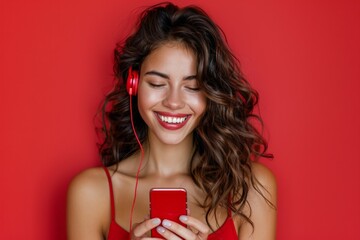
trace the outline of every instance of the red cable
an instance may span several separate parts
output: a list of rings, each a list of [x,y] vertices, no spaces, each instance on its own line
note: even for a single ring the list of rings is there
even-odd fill
[[[140,161],[136,175],[135,187],[134,192],[134,196],[131,209],[130,218],[130,235],[132,231],[132,221],[133,213],[135,205],[137,195],[138,181],[139,175],[144,157],[144,151],[141,143],[136,132],[133,121],[132,106],[132,96],[130,93],[130,115],[132,128],[138,144],[140,148],[140,153],[141,153],[140,157]]]

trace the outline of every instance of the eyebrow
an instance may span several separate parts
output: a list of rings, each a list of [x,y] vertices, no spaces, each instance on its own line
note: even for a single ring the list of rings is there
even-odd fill
[[[170,78],[167,74],[156,71],[149,71],[144,74],[146,75],[153,75],[158,76],[162,78],[164,78],[168,80],[170,80]],[[189,75],[191,76],[187,76],[182,79],[184,80],[192,80],[196,79],[197,76],[195,75]]]

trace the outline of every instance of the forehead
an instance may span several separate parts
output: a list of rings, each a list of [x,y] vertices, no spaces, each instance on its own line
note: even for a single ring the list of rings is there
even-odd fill
[[[196,71],[197,64],[196,57],[195,53],[188,47],[184,43],[172,41],[170,42],[163,43],[159,45],[146,56],[141,66],[141,69],[146,68],[158,68],[162,69],[170,67],[187,68],[192,70],[190,71]]]

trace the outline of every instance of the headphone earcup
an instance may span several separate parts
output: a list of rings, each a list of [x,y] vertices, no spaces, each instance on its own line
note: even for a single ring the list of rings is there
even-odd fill
[[[139,76],[138,71],[133,71],[131,66],[128,71],[128,75],[126,85],[127,92],[128,92],[130,96],[136,96],[137,94],[138,85],[139,81]]]

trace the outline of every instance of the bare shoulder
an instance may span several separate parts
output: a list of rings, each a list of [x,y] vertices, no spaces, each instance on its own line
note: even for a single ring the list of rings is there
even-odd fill
[[[82,195],[78,193],[89,194],[91,194],[89,195],[100,193],[97,191],[102,191],[105,183],[106,186],[107,182],[107,181],[105,173],[103,169],[104,168],[91,168],[86,170],[85,170],[80,173],[74,177],[70,183],[68,190],[68,194],[77,194]]]
[[[73,178],[68,188],[67,199],[67,227],[68,239],[103,239],[103,237],[107,223],[107,219],[110,219],[109,212],[109,191],[107,178],[103,168],[92,168],[82,172]]]
[[[277,188],[276,178],[272,171],[261,163],[254,162],[252,165],[252,170],[255,177],[260,184],[264,187],[263,191],[259,190],[264,194],[269,194],[273,193],[275,197]]]
[[[248,215],[253,224],[252,226],[249,222],[244,221],[239,228],[239,239],[274,240],[276,236],[277,196],[277,185],[275,176],[272,171],[262,164],[258,163],[253,163],[252,170],[255,180],[253,184],[249,189],[247,199],[248,205],[245,209],[245,214]]]
[[[83,171],[73,178],[68,188],[68,200],[78,201],[82,204],[88,204],[90,205],[100,203],[104,198],[104,197],[108,191],[108,182],[104,170],[101,168],[92,168]]]

